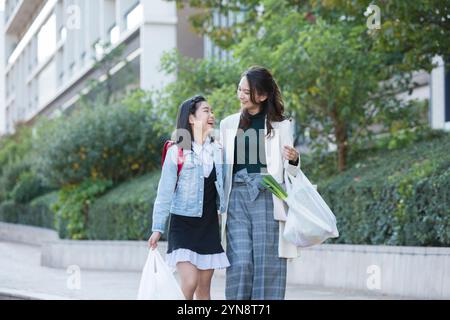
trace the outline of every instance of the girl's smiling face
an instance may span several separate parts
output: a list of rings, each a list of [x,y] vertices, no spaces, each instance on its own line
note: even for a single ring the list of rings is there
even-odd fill
[[[189,116],[189,122],[191,125],[193,132],[200,132],[204,135],[210,133],[214,129],[215,119],[212,109],[209,104],[205,101],[200,102],[195,113]]]

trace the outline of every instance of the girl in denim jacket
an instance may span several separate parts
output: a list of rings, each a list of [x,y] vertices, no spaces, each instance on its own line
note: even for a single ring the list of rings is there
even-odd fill
[[[176,267],[181,279],[181,288],[186,298],[192,300],[195,295],[197,299],[210,299],[210,287],[214,269],[228,268],[229,262],[221,244],[218,213],[224,213],[223,171],[222,148],[210,135],[214,127],[215,119],[211,108],[204,97],[196,96],[180,104],[177,120],[176,143],[168,149],[159,184],[153,212],[152,234],[149,240],[149,245],[152,249],[156,248],[170,215],[170,221],[168,235],[168,248],[166,259],[169,266]],[[183,166],[178,176],[179,147],[183,152]]]

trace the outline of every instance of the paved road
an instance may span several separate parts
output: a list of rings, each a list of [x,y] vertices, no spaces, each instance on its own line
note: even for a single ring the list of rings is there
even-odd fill
[[[0,242],[0,299],[7,299],[13,297],[48,299],[65,299],[126,300],[135,299],[140,279],[140,273],[134,272],[120,272],[81,270],[80,289],[68,289],[70,274],[66,270],[49,268],[40,266],[40,248],[23,244]],[[295,300],[301,300],[305,299],[318,300],[337,299],[341,300],[354,299],[398,299],[397,297],[383,296],[369,291],[365,292],[312,287],[295,285],[287,287],[286,299]],[[212,285],[212,299],[224,299],[224,286],[225,282],[223,276],[215,276]]]

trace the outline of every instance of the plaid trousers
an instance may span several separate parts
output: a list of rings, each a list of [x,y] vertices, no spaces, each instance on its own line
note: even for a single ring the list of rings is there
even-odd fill
[[[285,298],[286,285],[287,259],[278,257],[279,226],[273,215],[273,203],[272,194],[259,185],[263,177],[257,173],[247,173],[246,168],[234,174],[226,225],[227,247],[226,252],[231,265],[226,272],[226,299],[231,300],[281,300]]]

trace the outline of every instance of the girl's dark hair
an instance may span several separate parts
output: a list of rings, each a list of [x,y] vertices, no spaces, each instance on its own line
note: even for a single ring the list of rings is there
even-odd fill
[[[257,104],[255,97],[256,93],[260,95],[264,94],[267,95],[267,99],[261,103],[262,111],[267,117],[266,123],[267,129],[267,136],[270,137],[273,129],[271,122],[280,122],[286,119],[283,114],[284,112],[284,103],[282,99],[281,92],[270,71],[264,67],[254,66],[242,74],[242,79],[245,75],[249,84],[251,101],[255,104]],[[246,109],[241,112],[241,116],[239,128],[244,130],[250,127],[250,115]]]
[[[189,116],[195,113],[202,102],[205,102],[206,100],[203,96],[197,95],[183,102],[180,106],[178,111],[177,120],[176,135],[175,141],[181,148],[186,149],[191,149],[194,138],[191,126],[189,122]],[[190,135],[190,139],[188,142],[186,139],[185,132],[188,131]]]

